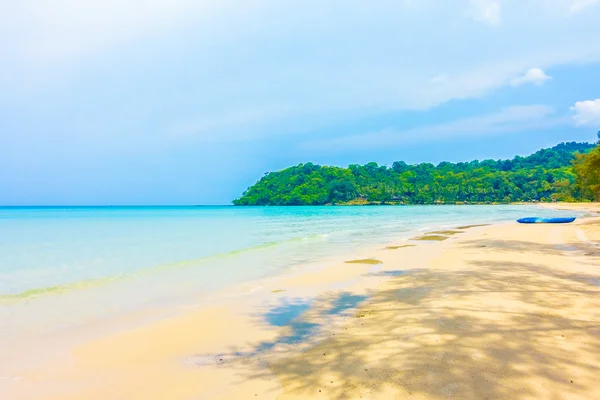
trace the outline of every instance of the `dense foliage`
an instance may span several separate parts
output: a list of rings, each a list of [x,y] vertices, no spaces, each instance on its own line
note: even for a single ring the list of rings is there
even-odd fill
[[[401,161],[395,162],[391,167],[381,166],[374,162],[363,165],[351,165],[347,168],[315,165],[311,163],[302,164],[276,172],[268,173],[244,193],[242,197],[233,202],[237,205],[314,205],[337,204],[396,204],[475,203],[566,200],[581,195],[575,187],[576,177],[572,163],[579,152],[587,152],[595,146],[590,144],[570,142],[560,144],[552,148],[541,150],[527,157],[517,156],[511,160],[489,160],[454,163],[442,162],[436,166],[429,163],[409,165]]]
[[[600,145],[587,153],[577,154],[573,164],[574,171],[576,176],[576,184],[572,186],[565,191],[569,197],[580,200],[585,200],[600,201]],[[597,136],[600,140],[600,131]]]

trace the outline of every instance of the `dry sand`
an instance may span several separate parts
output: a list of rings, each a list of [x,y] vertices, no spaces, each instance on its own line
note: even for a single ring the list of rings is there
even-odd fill
[[[18,371],[19,376],[0,382],[1,399],[279,399],[600,399],[600,218],[589,217],[567,225],[521,225],[514,223],[465,228],[463,233],[454,233],[443,241],[415,241],[413,247],[383,248],[355,259],[382,261],[378,263],[339,263],[328,268],[268,281],[262,290],[244,296],[227,298],[216,306],[204,306],[185,311],[181,315],[87,343],[35,370]],[[587,204],[590,215],[600,210],[599,205]]]

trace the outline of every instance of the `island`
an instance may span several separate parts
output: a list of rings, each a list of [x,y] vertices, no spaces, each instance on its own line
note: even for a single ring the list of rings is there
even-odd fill
[[[334,166],[321,166],[308,162],[279,171],[266,173],[257,183],[247,189],[233,204],[241,206],[342,205],[463,204],[489,204],[523,202],[545,202],[560,201],[567,202],[600,200],[600,147],[590,143],[567,142],[559,144],[551,148],[542,149],[526,157],[517,156],[509,160],[489,160],[452,163],[443,161],[437,165],[426,163],[410,165],[402,161],[394,162],[390,167],[372,162],[363,165],[351,164],[346,168]]]

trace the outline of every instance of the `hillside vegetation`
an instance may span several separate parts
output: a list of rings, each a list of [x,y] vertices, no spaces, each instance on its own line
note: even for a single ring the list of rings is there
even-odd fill
[[[588,188],[594,179],[589,173],[586,181],[580,177],[582,171],[590,166],[584,154],[589,153],[596,145],[572,142],[560,144],[548,149],[542,149],[527,157],[517,156],[510,160],[489,160],[454,163],[442,162],[437,165],[426,163],[409,165],[402,161],[394,162],[391,167],[381,166],[374,162],[363,165],[350,165],[346,168],[330,166],[321,166],[310,163],[302,164],[279,171],[267,173],[254,185],[247,189],[239,199],[234,200],[234,205],[315,205],[338,204],[445,204],[468,203],[499,203],[562,200],[570,200],[595,197],[593,191]],[[600,153],[596,148],[592,154],[599,154],[596,162],[600,161]]]

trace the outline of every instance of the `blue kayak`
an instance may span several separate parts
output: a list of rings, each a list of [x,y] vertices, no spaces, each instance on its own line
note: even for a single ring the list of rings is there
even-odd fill
[[[569,223],[573,222],[576,218],[575,217],[563,218],[544,218],[529,217],[525,218],[522,218],[517,220],[518,223],[532,224],[533,223]]]

